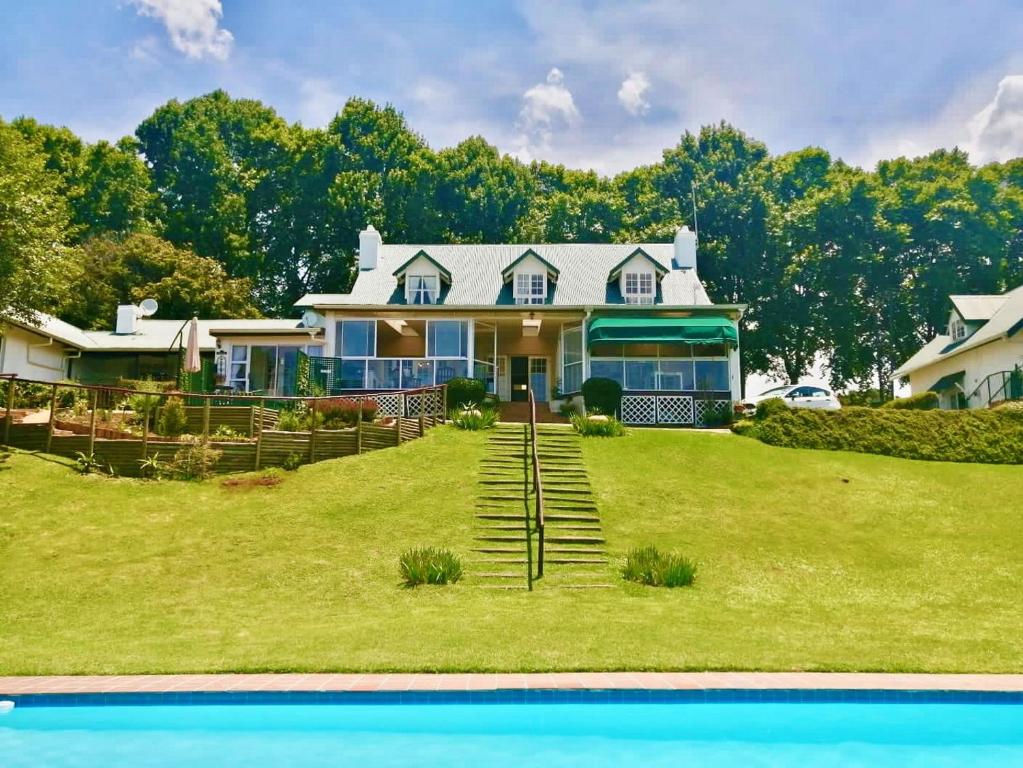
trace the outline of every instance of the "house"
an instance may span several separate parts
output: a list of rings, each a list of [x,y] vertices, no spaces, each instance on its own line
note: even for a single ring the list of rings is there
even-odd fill
[[[148,318],[133,305],[121,305],[113,331],[87,331],[40,312],[32,322],[7,318],[0,342],[0,373],[12,373],[22,378],[44,381],[76,380],[83,383],[115,385],[126,379],[176,380],[180,371],[183,348],[187,341],[188,320]],[[300,321],[291,319],[225,319],[199,319],[199,349],[207,374],[201,388],[210,388],[216,383],[236,389],[284,395],[296,394],[295,365],[299,352],[314,356],[322,353],[322,329],[304,327]]]
[[[1023,285],[1000,295],[952,295],[947,332],[934,338],[895,371],[894,377],[908,379],[913,393],[933,391],[939,395],[940,406],[945,409],[982,408],[1003,400],[1020,398],[1020,374],[1016,373],[1023,363]]]
[[[628,424],[699,424],[710,408],[730,407],[740,397],[739,322],[745,306],[712,303],[697,274],[696,235],[683,226],[672,243],[629,244],[435,245],[385,244],[372,225],[360,233],[359,272],[350,293],[308,294],[295,304],[305,310],[305,325],[323,328],[326,355],[311,362],[312,378],[328,393],[407,389],[442,383],[454,377],[474,376],[503,401],[525,401],[529,388],[553,410],[591,377],[609,377],[621,383],[624,393],[621,415]],[[231,341],[231,360],[242,358]]]

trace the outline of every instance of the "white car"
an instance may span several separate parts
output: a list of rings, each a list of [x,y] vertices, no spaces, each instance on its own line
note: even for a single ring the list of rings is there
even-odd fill
[[[780,398],[791,408],[809,408],[827,410],[837,410],[841,408],[841,404],[838,398],[830,390],[814,385],[795,384],[772,388],[754,397],[743,399],[743,409],[746,414],[755,412],[757,404],[767,399]]]

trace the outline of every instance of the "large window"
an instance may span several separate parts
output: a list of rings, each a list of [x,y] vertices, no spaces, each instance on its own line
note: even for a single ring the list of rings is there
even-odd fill
[[[560,387],[562,392],[567,393],[580,392],[583,379],[583,335],[581,326],[570,328],[564,328],[562,342],[562,379]]]
[[[409,304],[436,304],[439,293],[439,281],[437,275],[408,275],[406,279],[407,291],[406,299]]]
[[[468,354],[468,321],[427,321],[427,357],[434,358],[442,357],[457,358],[465,358]]]
[[[653,272],[627,272],[624,277],[624,284],[625,288],[624,295],[626,303],[633,304],[653,304],[655,293]]]
[[[236,390],[290,396],[297,393],[298,357],[300,352],[304,352],[310,356],[322,356],[323,347],[319,344],[307,345],[258,345],[232,344],[231,351],[228,383]]]
[[[516,304],[544,304],[546,299],[546,275],[542,273],[515,272],[514,295]]]
[[[354,320],[337,321],[337,328],[336,354],[340,357],[374,357],[376,353],[376,321]]]
[[[680,356],[678,345],[647,345],[653,347],[650,353],[642,356],[629,354],[629,347],[619,347],[612,357],[605,344],[601,356],[590,358],[590,375],[594,377],[606,377],[617,381],[626,391],[703,391],[726,392],[730,390],[728,354],[725,348],[695,347],[691,350],[695,356]],[[670,357],[657,357],[666,353],[671,353]]]
[[[965,338],[967,334],[966,331],[966,326],[962,319],[957,316],[953,316],[949,324],[949,334],[954,342]]]

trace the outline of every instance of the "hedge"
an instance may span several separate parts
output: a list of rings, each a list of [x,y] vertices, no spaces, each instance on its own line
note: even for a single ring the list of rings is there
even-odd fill
[[[908,410],[933,410],[939,408],[939,398],[937,393],[930,391],[926,391],[906,397],[896,398],[885,402],[880,406],[885,409]]]
[[[959,411],[879,409],[850,407],[832,412],[804,409],[794,409],[773,414],[758,424],[745,424],[739,431],[771,445],[784,447],[862,452],[920,460],[1001,464],[1023,464],[1023,410],[1008,409]]]
[[[620,412],[622,396],[622,387],[618,382],[610,378],[592,377],[583,382],[581,389],[587,413],[593,414],[597,413],[610,416],[617,416]]]

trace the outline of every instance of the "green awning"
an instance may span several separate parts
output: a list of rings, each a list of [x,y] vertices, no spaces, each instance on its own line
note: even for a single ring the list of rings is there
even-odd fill
[[[928,390],[938,393],[950,390],[957,387],[961,390],[965,375],[965,370],[943,376],[934,384]]]
[[[701,344],[727,344],[734,347],[738,347],[738,333],[728,318],[721,316],[695,316],[682,318],[652,317],[602,317],[591,320],[588,330],[589,343],[678,343]]]

